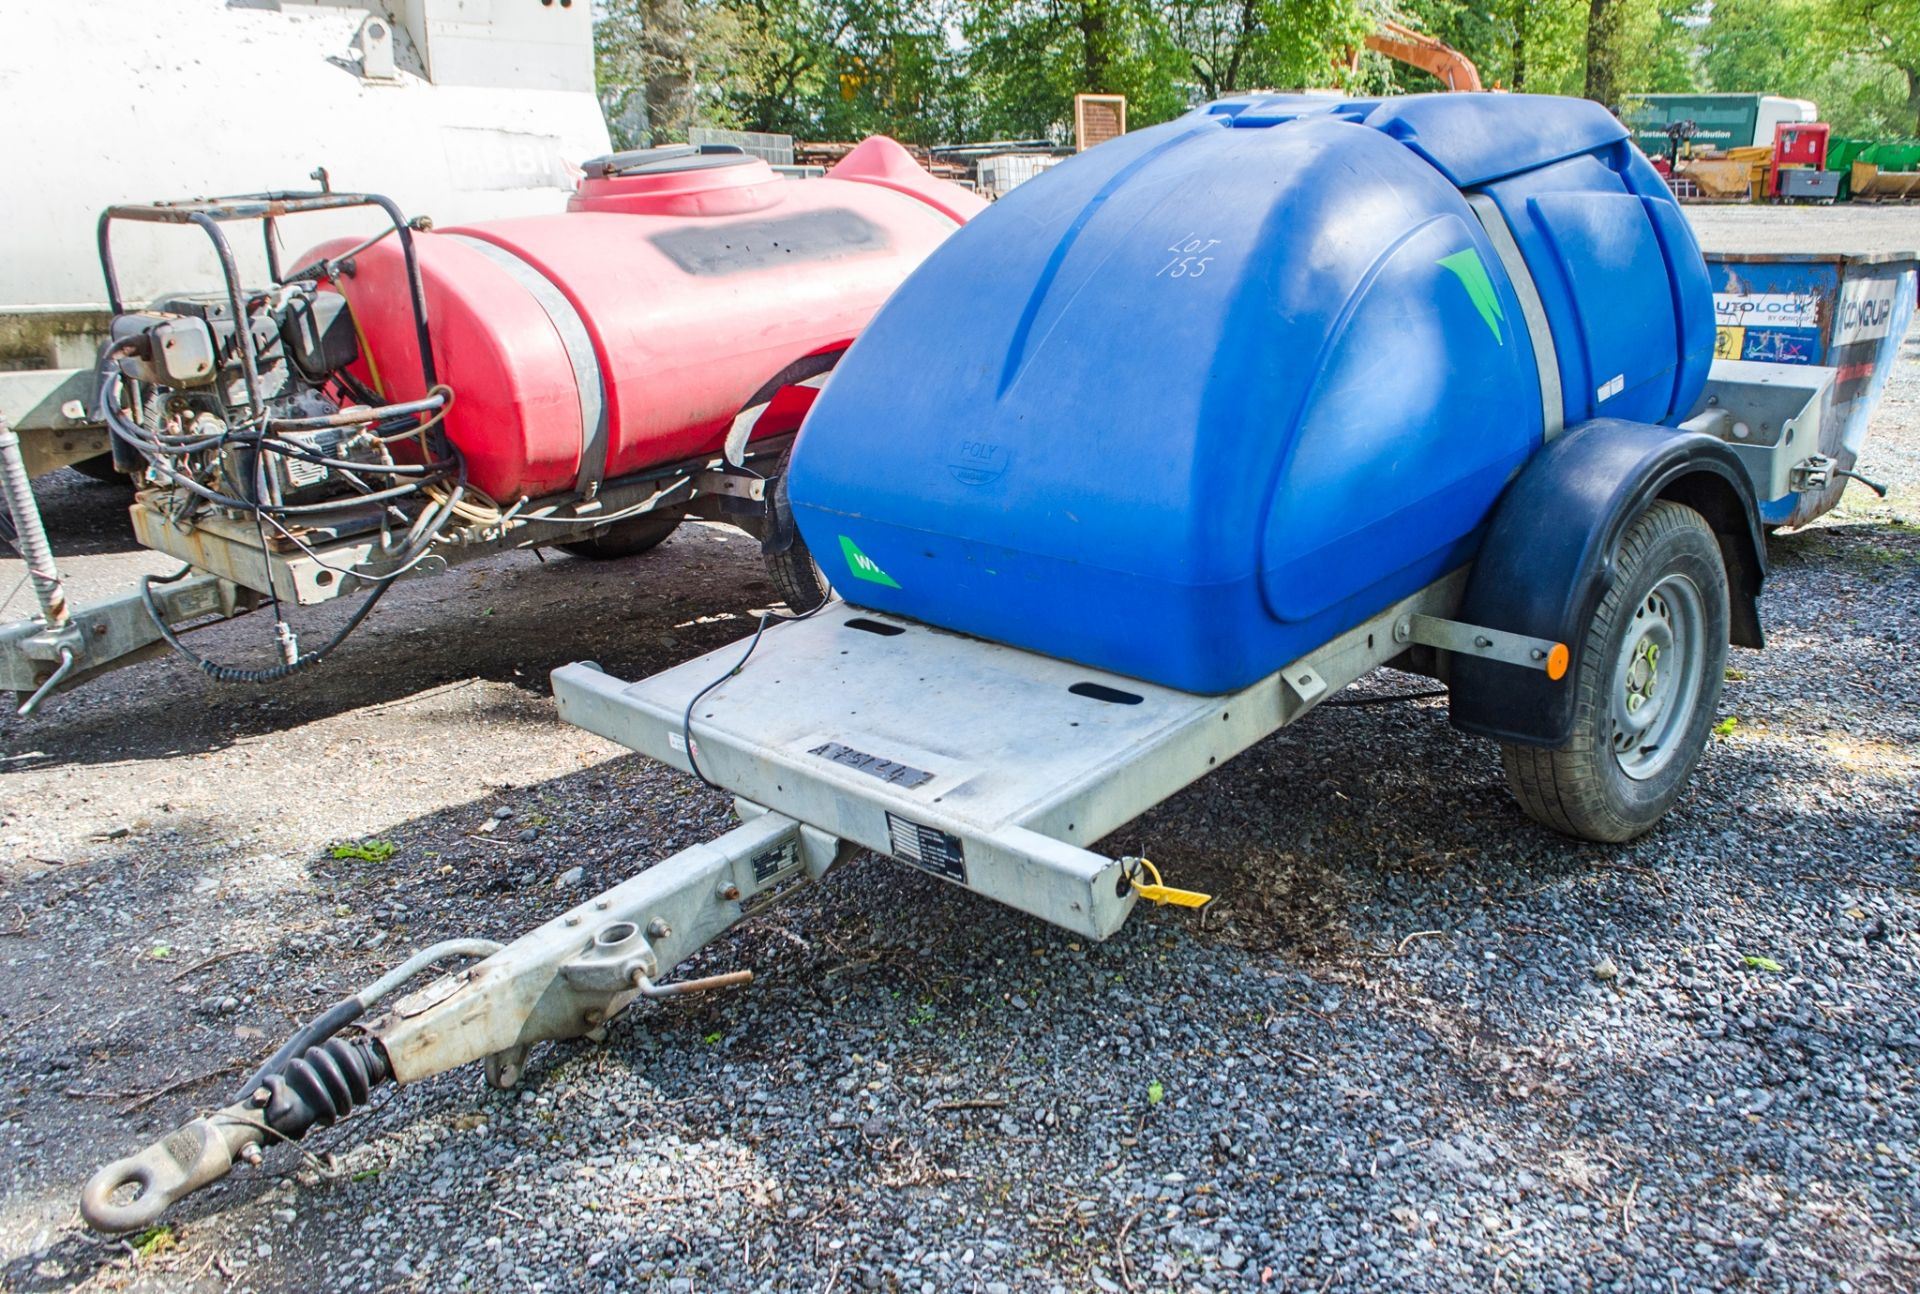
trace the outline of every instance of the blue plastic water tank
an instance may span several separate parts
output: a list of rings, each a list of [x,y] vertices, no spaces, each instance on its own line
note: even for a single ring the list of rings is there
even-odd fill
[[[899,289],[838,367],[802,430],[788,482],[800,529],[848,601],[1190,691],[1230,691],[1280,667],[1470,558],[1491,506],[1544,436],[1543,388],[1517,294],[1466,192],[1484,190],[1507,218],[1552,329],[1565,422],[1601,415],[1667,421],[1689,409],[1711,359],[1714,317],[1703,263],[1683,217],[1615,119],[1586,101],[1507,95],[1442,95],[1368,101],[1276,96],[1230,100],[1085,152],[1019,188],[954,235]]]

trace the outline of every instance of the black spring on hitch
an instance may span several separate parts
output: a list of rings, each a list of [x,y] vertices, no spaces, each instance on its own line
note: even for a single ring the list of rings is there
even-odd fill
[[[290,1140],[297,1140],[315,1126],[326,1127],[368,1100],[371,1090],[391,1077],[391,1068],[378,1043],[371,1038],[359,1037],[348,1039],[334,1038],[310,1048],[261,1078],[251,1099],[260,1106],[262,1090],[266,1094],[261,1116],[266,1126]]]

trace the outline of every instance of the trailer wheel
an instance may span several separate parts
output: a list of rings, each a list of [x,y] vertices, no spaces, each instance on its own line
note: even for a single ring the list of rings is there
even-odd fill
[[[770,580],[791,612],[797,615],[809,612],[826,602],[831,595],[831,585],[794,523],[787,491],[787,467],[791,452],[790,446],[776,463],[771,502],[775,531],[790,534],[790,543],[784,551],[762,553]]]
[[[612,560],[644,553],[656,547],[671,535],[683,519],[683,514],[676,513],[646,514],[615,523],[583,540],[562,543],[557,545],[564,550],[590,560]]]
[[[1577,653],[1575,713],[1571,739],[1561,750],[1503,744],[1503,762],[1508,785],[1523,809],[1538,822],[1562,833],[1597,842],[1624,842],[1647,832],[1676,802],[1704,750],[1721,689],[1728,646],[1729,598],[1725,567],[1715,535],[1699,512],[1676,503],[1658,500],[1629,527],[1617,554],[1616,577],[1594,612]]]

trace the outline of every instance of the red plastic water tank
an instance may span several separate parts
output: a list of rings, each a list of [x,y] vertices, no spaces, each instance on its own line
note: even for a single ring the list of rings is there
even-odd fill
[[[438,375],[458,397],[444,428],[466,459],[470,483],[500,501],[595,489],[599,482],[716,451],[740,410],[770,396],[811,357],[833,355],[850,344],[890,293],[955,228],[985,205],[976,195],[927,175],[896,142],[873,137],[854,149],[822,179],[788,180],[745,153],[683,147],[618,154],[591,162],[567,213],[439,229],[416,236]],[[390,400],[422,395],[417,345],[399,248],[390,238],[359,254],[339,281],[362,339],[361,378]],[[779,399],[755,427],[756,437],[794,429],[812,397]],[[352,245],[345,240],[318,247],[311,256],[338,255]]]

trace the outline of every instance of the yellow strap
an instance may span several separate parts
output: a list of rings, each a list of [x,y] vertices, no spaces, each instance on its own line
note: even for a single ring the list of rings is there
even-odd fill
[[[1135,891],[1140,897],[1157,904],[1197,908],[1204,907],[1214,899],[1212,895],[1165,885],[1157,867],[1149,860],[1141,857],[1138,861],[1144,871],[1152,876],[1151,883],[1143,883],[1136,877],[1133,883]]]

